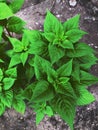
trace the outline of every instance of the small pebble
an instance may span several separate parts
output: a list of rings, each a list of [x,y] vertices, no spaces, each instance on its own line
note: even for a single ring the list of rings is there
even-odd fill
[[[77,1],[75,0],[69,0],[69,5],[73,7],[75,7],[77,3]]]

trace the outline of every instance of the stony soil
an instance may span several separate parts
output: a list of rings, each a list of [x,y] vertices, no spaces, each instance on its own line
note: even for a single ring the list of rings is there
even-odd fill
[[[84,30],[88,32],[89,34],[85,36],[82,40],[89,44],[91,46],[96,50],[98,56],[98,0],[25,0],[25,3],[21,11],[20,11],[16,14],[27,22],[27,27],[30,29],[43,29],[43,24],[47,9],[49,10],[57,17],[63,22],[69,18],[77,14],[81,15],[80,23],[80,27]],[[21,115],[13,110],[7,110],[4,115],[0,118],[0,130],[69,130],[69,128],[66,124],[59,116],[51,117],[52,118],[45,117],[45,118],[37,127],[35,124],[35,113],[29,108],[27,108],[25,115]],[[75,125],[75,130],[98,130],[98,84],[95,85],[90,87],[89,89],[93,94],[96,98],[95,102],[87,106],[77,108],[77,112],[74,127]],[[94,75],[98,76],[98,65],[96,65],[92,67],[91,71]]]

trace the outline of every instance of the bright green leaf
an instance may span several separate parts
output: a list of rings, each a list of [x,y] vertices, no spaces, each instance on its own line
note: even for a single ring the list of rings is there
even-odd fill
[[[22,42],[15,38],[13,38],[9,37],[9,39],[14,49],[14,52],[22,52],[24,48],[23,49],[23,45]]]
[[[18,12],[21,8],[24,2],[24,0],[11,0],[10,4],[9,5],[9,6],[13,12],[14,13]]]
[[[17,76],[17,68],[15,67],[13,68],[11,68],[5,71],[6,76],[13,78],[16,78]]]
[[[63,49],[58,47],[54,45],[49,44],[48,48],[49,52],[50,59],[52,64],[53,64],[58,61],[58,60],[64,56],[64,54],[65,54]]]
[[[77,29],[73,29],[68,31],[64,34],[69,38],[67,39],[73,43],[75,43],[81,39],[83,35],[87,34],[87,33],[81,30]]]
[[[63,42],[59,45],[63,48],[68,49],[74,49],[72,42],[66,39],[67,40],[61,41]]]
[[[0,93],[0,97],[1,101],[5,106],[10,107],[11,107],[12,103],[13,95],[13,91],[11,90],[7,91],[3,91],[3,93]]]
[[[44,117],[44,113],[40,111],[41,112],[37,112],[36,115],[36,125],[37,125],[41,122]]]
[[[77,99],[77,105],[87,105],[96,100],[95,99],[95,98],[86,88],[81,86],[81,87],[76,88],[78,89],[79,96],[80,95]]]
[[[20,54],[16,54],[14,55],[13,55],[10,61],[9,68],[14,66],[20,63],[21,63],[20,56]]]
[[[61,23],[62,22],[58,22],[60,21],[52,14],[48,11],[45,19],[44,26],[44,32],[46,33],[50,33],[50,32],[54,33],[58,36],[62,36],[64,33],[63,27]]]
[[[3,81],[3,85],[4,83],[3,88],[5,90],[6,90],[10,89],[13,85],[15,81],[15,79],[8,77],[10,78],[4,78]]]
[[[23,65],[25,65],[26,62],[28,57],[28,52],[23,52],[22,54],[21,52],[20,58]]]
[[[43,41],[39,40],[37,41],[32,42],[32,45],[31,43],[30,48],[28,52],[31,54],[34,54],[37,55],[35,54],[39,55],[44,54],[47,49],[46,45]]]
[[[22,97],[18,98],[16,97],[13,101],[12,105],[15,110],[20,113],[24,114],[26,107],[25,102],[20,98]]]
[[[84,43],[79,43],[77,44],[76,44],[74,48],[76,49],[72,50],[69,50],[67,54],[69,57],[80,57],[93,54],[94,52],[93,48],[92,48],[88,45]]]
[[[1,20],[11,17],[13,15],[12,11],[8,6],[8,5],[2,2],[0,4],[0,20]]]
[[[45,113],[46,114],[50,117],[53,116],[53,111],[51,107],[50,106],[46,106]]]
[[[64,22],[63,27],[64,25],[65,32],[73,29],[78,29],[79,25],[79,21],[80,15],[77,15],[73,17]]]
[[[0,117],[5,111],[5,107],[3,103],[1,101],[0,103]]]

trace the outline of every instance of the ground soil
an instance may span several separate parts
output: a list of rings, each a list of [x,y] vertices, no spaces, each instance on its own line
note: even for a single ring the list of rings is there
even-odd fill
[[[87,43],[95,49],[98,56],[98,0],[77,0],[75,6],[70,6],[69,1],[73,1],[71,0],[25,0],[25,3],[21,10],[15,15],[17,15],[27,22],[27,27],[30,29],[43,29],[44,18],[45,18],[47,8],[50,11],[63,22],[69,18],[76,15],[76,14],[80,14],[81,15],[80,24],[81,29],[82,29],[89,33],[81,40]],[[37,126],[35,124],[35,113],[29,108],[28,107],[24,115],[22,115],[16,112],[12,109],[11,110],[7,110],[4,115],[0,118],[0,130],[69,130],[69,128],[66,124],[59,116],[51,117],[52,118],[45,117],[43,121]],[[77,108],[77,112],[74,125],[75,129],[76,130],[98,130],[98,84],[95,85],[90,87],[89,91],[90,90],[96,98],[95,102],[87,106]],[[96,65],[92,67],[91,71],[94,75],[98,76],[98,65]]]

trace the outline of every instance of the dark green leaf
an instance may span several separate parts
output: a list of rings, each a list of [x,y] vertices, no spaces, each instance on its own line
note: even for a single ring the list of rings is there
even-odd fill
[[[2,2],[0,4],[0,20],[1,20],[11,17],[13,15],[12,11],[8,6],[8,5]]]
[[[48,82],[43,80],[42,80],[38,82],[34,90],[32,100],[35,102],[41,102],[50,100],[54,97],[54,93],[52,88],[50,87]],[[47,93],[48,93],[48,94],[47,95]]]
[[[0,42],[2,38],[3,27],[1,26],[0,26]]]
[[[26,23],[21,19],[18,17],[14,16],[10,18],[9,18],[7,22],[7,27],[10,32],[21,33]]]
[[[58,60],[64,56],[64,54],[65,54],[63,49],[58,47],[54,45],[49,44],[48,48],[51,62],[53,64],[58,61]]]
[[[80,82],[83,86],[84,85],[88,86],[94,84],[98,82],[98,78],[95,76],[94,76],[91,74],[87,72],[81,70],[80,73]]]
[[[13,12],[14,13],[15,13],[20,10],[24,2],[24,0],[11,0],[9,7],[10,7]]]
[[[92,65],[97,64],[98,59],[94,54],[90,54],[79,58],[78,59],[80,62],[80,67],[83,69],[90,69]]]
[[[73,125],[75,114],[75,103],[76,105],[74,98],[72,98],[69,96],[67,96],[59,94],[59,95],[56,96],[51,102],[52,109],[56,112],[67,122],[71,129],[72,130],[73,130]]]
[[[0,83],[3,78],[3,72],[1,68],[0,69]]]
[[[71,60],[69,61],[65,64],[60,67],[57,71],[58,75],[61,76],[70,76],[72,72],[72,61],[74,60]]]

